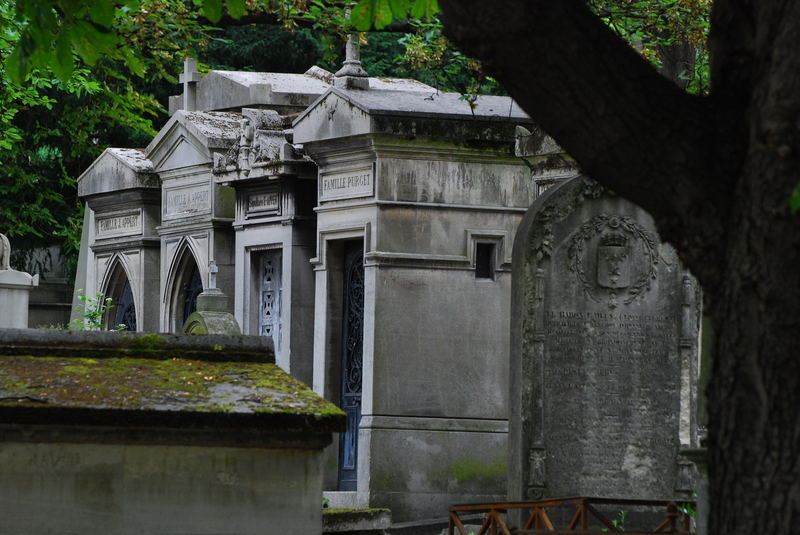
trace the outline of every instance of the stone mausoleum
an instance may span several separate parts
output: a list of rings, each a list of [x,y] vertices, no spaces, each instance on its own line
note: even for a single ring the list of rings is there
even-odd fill
[[[450,503],[506,501],[509,490],[516,500],[567,492],[601,493],[607,480],[616,493],[662,497],[692,488],[678,450],[696,445],[696,364],[699,297],[668,246],[660,243],[648,217],[607,192],[565,194],[584,179],[572,161],[508,97],[482,96],[471,102],[412,80],[370,78],[359,66],[351,39],[346,66],[335,75],[315,66],[303,74],[212,71],[201,78],[191,60],[185,64],[183,95],[170,99],[171,118],[145,149],[108,148],[79,178],[79,193],[87,206],[76,286],[87,295],[104,294],[115,302],[105,322],[139,332],[201,332],[215,327],[196,318],[227,315],[226,330],[270,339],[278,366],[344,410],[348,426],[322,455],[323,486],[333,507],[389,507],[395,521],[442,517]],[[615,450],[596,460],[597,421],[615,437]],[[515,238],[518,258],[517,299],[512,310],[511,265]],[[531,203],[541,195],[536,223],[531,215],[519,239],[516,232]],[[601,329],[581,318],[590,312],[605,321]],[[601,402],[604,391],[616,392],[619,403]],[[573,319],[561,326],[554,320],[563,312]]]
[[[326,451],[325,488],[333,505],[390,507],[395,520],[443,516],[450,503],[505,499],[508,419],[507,402],[511,260],[514,232],[535,194],[527,165],[514,155],[515,128],[532,122],[509,97],[480,97],[472,103],[413,80],[369,78],[358,66],[332,74],[315,66],[303,74],[212,71],[201,78],[190,60],[182,77],[184,92],[170,101],[171,118],[145,149],[108,148],[79,178],[79,193],[87,207],[76,288],[112,297],[115,305],[106,319],[108,326],[123,324],[131,331],[179,333],[198,306],[198,295],[213,292],[227,296],[227,309],[243,333],[272,338],[278,365],[345,410],[348,428]]]

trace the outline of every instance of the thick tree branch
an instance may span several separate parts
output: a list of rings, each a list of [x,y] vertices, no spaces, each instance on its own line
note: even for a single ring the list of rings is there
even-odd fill
[[[714,111],[710,100],[687,95],[649,65],[590,12],[582,0],[500,0],[489,5],[480,0],[441,0],[446,34],[468,54],[481,60],[489,73],[496,77],[522,107],[579,162],[587,174],[648,210],[654,216],[662,236],[674,243],[685,261],[709,290],[718,284],[733,173],[739,164],[735,159],[718,160],[716,155],[729,153],[728,147],[737,144],[737,139],[717,130],[719,124],[729,124]]]

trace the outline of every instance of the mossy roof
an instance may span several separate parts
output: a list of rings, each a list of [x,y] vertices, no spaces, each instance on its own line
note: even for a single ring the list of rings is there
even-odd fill
[[[0,329],[0,440],[168,444],[272,448],[320,449],[329,443],[334,432],[344,431],[345,414],[275,365],[271,341],[259,336],[197,336],[160,334],[53,331],[30,329]]]
[[[256,413],[273,414],[277,413],[304,414],[322,417],[342,414],[338,408],[322,398],[274,364],[246,362],[211,362],[178,358],[164,359],[125,357],[94,358],[19,356],[0,356],[0,406],[68,407],[108,409],[204,412]]]

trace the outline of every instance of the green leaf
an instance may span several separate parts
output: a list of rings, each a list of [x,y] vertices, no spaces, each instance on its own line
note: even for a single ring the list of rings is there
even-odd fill
[[[235,19],[238,19],[245,15],[246,11],[246,0],[226,0],[227,9],[229,14]]]
[[[58,38],[55,45],[54,61],[52,64],[52,69],[57,78],[61,80],[68,80],[74,71],[74,61],[72,51],[71,40],[63,32]]]
[[[91,20],[100,25],[106,27],[110,27],[114,19],[115,11],[114,3],[109,1],[96,1],[90,3],[88,7]]]
[[[420,19],[431,20],[439,11],[438,0],[415,0],[411,8],[411,16],[416,19]]]
[[[89,65],[93,65],[102,55],[110,54],[115,50],[117,42],[117,38],[115,34],[111,32],[103,30],[91,23],[84,21],[77,21],[69,30],[67,35],[71,38],[72,45],[81,58]]]
[[[380,29],[390,24],[394,19],[391,6],[389,0],[361,0],[358,5],[353,8],[350,17],[352,23],[358,31],[366,31],[373,27]]]
[[[390,5],[393,16],[396,19],[404,19],[408,18],[409,13],[410,9],[410,4],[409,0],[390,0]]]
[[[222,16],[222,0],[206,0],[203,2],[202,11],[204,16],[214,23],[220,20]]]
[[[10,80],[17,85],[21,85],[24,81],[28,72],[27,55],[21,50],[22,46],[21,40],[10,55],[6,59],[3,66]]]
[[[126,48],[123,51],[123,56],[129,68],[136,76],[143,77],[146,71],[146,67],[143,61],[136,55],[132,49]]]
[[[792,193],[789,201],[792,214],[797,214],[800,210],[800,182],[795,187]]]
[[[362,31],[367,30],[370,28],[374,15],[374,8],[375,0],[362,0],[351,10],[350,19],[355,28]]]

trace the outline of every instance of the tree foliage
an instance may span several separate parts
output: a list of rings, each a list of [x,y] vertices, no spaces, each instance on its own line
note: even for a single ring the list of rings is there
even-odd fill
[[[155,132],[151,121],[164,109],[148,91],[154,82],[164,78],[175,81],[174,74],[183,50],[193,46],[204,46],[209,28],[199,24],[183,1],[142,0],[136,13],[123,4],[110,11],[85,2],[82,9],[72,10],[73,4],[0,1],[0,116],[0,227],[15,242],[15,250],[60,244],[71,264],[75,263],[83,213],[76,197],[76,178],[108,144],[129,145],[131,138],[143,139]],[[110,37],[126,44],[109,52]],[[87,23],[93,28],[81,33]]]
[[[413,77],[443,90],[456,91],[466,95],[503,92],[495,80],[484,73],[480,63],[462,54],[443,36],[437,0],[361,0],[356,3],[313,0],[0,0],[0,107],[0,194],[0,224],[22,247],[57,241],[73,252],[77,245],[81,217],[75,193],[75,178],[109,144],[128,146],[145,143],[165,116],[161,103],[172,90],[183,54],[200,55],[214,68],[249,68],[255,70],[299,71],[311,61],[335,71],[344,36],[354,31],[362,32],[363,61],[373,75]],[[685,42],[698,51],[691,68],[680,73],[691,91],[701,93],[707,89],[707,55],[704,43],[708,25],[708,0],[588,0],[595,11],[617,32],[660,68],[672,47]],[[229,27],[222,34],[213,31],[213,22],[266,14],[288,33],[257,25]],[[398,37],[369,31],[391,29],[393,25],[408,31]],[[263,50],[281,50],[284,62],[277,62]]]

